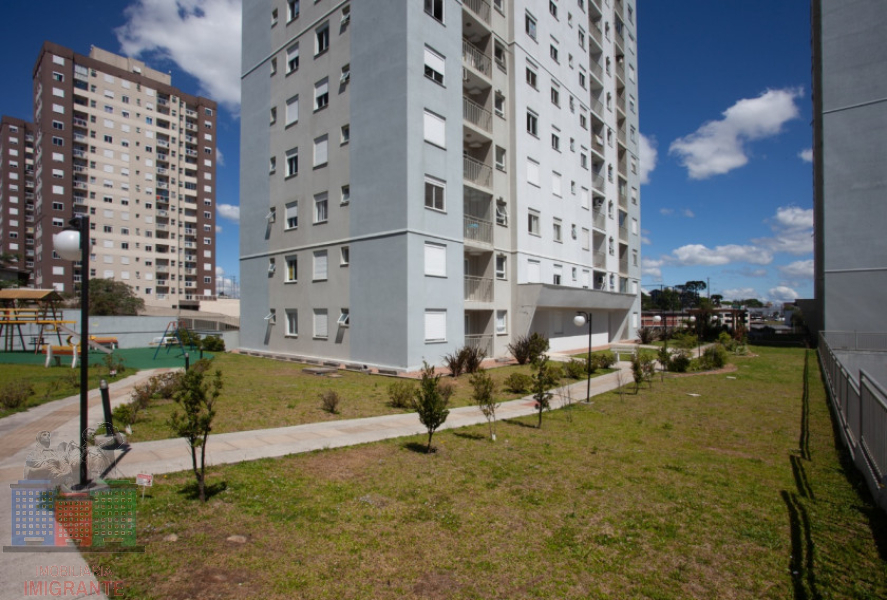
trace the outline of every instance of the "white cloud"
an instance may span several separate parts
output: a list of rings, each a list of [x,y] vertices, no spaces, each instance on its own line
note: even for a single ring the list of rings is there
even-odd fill
[[[814,261],[811,259],[807,260],[796,261],[784,266],[779,266],[778,269],[786,278],[797,279],[801,278],[812,279],[814,272]]]
[[[656,146],[656,142],[655,138],[640,134],[639,145],[640,181],[641,184],[649,184],[650,180],[649,176],[656,167],[658,152]]]
[[[670,215],[674,213],[673,209],[666,208],[662,208],[658,211],[663,215]]]
[[[650,239],[647,235],[643,235],[642,237],[641,235],[641,240],[642,244],[647,245],[652,245],[651,237]]]
[[[170,60],[199,81],[202,93],[230,108],[237,108],[240,103],[241,27],[241,0],[136,0],[124,11],[128,22],[115,31],[123,53],[146,60]]]
[[[217,265],[215,270],[217,278],[218,277],[223,276],[225,272],[223,267],[218,265]]]
[[[751,298],[755,298],[758,296],[757,291],[753,288],[748,287],[744,288],[740,288],[726,289],[721,292],[721,295],[727,300],[742,300]]]
[[[770,289],[768,292],[768,299],[772,302],[776,303],[791,302],[799,298],[799,294],[792,288],[785,286],[778,286]]]
[[[693,218],[696,216],[695,215],[692,210],[688,209],[684,208],[686,209],[682,209],[682,213],[685,217],[689,218]]]
[[[785,253],[795,255],[809,254],[813,249],[813,209],[802,209],[798,207],[789,206],[778,208],[775,216],[767,220],[774,233],[774,237],[752,239],[753,243],[760,245],[775,253]]]
[[[217,166],[225,166],[225,159],[223,154],[221,148],[217,147],[216,150],[216,160]]]
[[[805,162],[813,162],[813,153],[812,148],[808,148],[801,151],[797,156]]]
[[[706,122],[694,132],[672,142],[668,153],[677,156],[682,166],[687,167],[690,179],[704,179],[730,171],[743,166],[749,161],[745,147],[748,142],[761,139],[779,134],[785,122],[799,117],[799,110],[794,101],[802,95],[802,89],[794,89],[769,90],[756,98],[741,99],[725,111],[721,120]]]
[[[642,275],[653,277],[654,279],[661,280],[662,276],[661,267],[665,262],[662,260],[658,260],[642,257],[641,271]]]
[[[222,217],[235,222],[239,222],[240,218],[240,207],[238,206],[223,203],[218,205],[217,210],[218,214]]]
[[[215,230],[216,234],[220,234],[224,231],[223,230],[222,226],[218,225],[216,225]]]
[[[732,244],[711,248],[698,244],[689,244],[673,250],[672,255],[665,258],[668,262],[682,266],[699,265],[710,266],[723,265],[736,262],[744,262],[765,265],[773,261],[773,255],[765,249],[754,246],[744,246]]]

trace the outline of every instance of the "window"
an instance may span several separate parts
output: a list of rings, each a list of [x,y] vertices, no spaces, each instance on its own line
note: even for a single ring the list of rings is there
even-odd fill
[[[580,27],[578,30],[578,39],[580,47],[584,50],[585,48],[585,31]]]
[[[60,121],[54,120],[53,119],[52,124],[53,129],[62,130],[64,130],[64,123]]]
[[[328,274],[328,257],[326,249],[313,252],[314,265],[313,278],[316,281],[320,281],[327,280]]]
[[[582,237],[581,241],[582,245],[582,249],[587,251],[590,247],[590,231],[586,228],[582,228]]]
[[[443,181],[426,176],[425,181],[425,207],[436,210],[445,211],[445,184]]]
[[[497,279],[502,280],[507,280],[507,258],[505,254],[500,254],[496,256],[495,265],[495,274]]]
[[[270,61],[270,75],[272,76],[276,74],[277,70],[277,59],[276,57],[272,57]]]
[[[324,78],[315,84],[315,110],[320,110],[326,107],[329,103],[329,83],[328,78]]]
[[[269,174],[272,174],[276,172],[276,157],[272,156],[269,160]]]
[[[345,205],[350,204],[350,185],[342,185],[341,188],[341,193],[340,204]]]
[[[275,107],[271,107],[270,110],[270,124],[272,125],[276,123],[277,117],[277,108]]]
[[[497,116],[504,117],[505,115],[505,96],[500,93],[501,92],[496,92],[494,99],[494,110]]]
[[[558,86],[551,86],[551,102],[556,106],[560,107],[559,100],[559,94],[560,94]]]
[[[540,185],[539,172],[539,163],[532,159],[533,158],[527,158],[527,182],[538,187]]]
[[[527,264],[527,283],[541,283],[541,264],[539,260],[528,259]]]
[[[550,56],[557,64],[559,61],[559,52],[557,47],[555,44],[551,44],[550,47]]]
[[[540,217],[538,212],[530,210],[528,214],[528,232],[532,235],[536,236],[540,236]]]
[[[507,310],[496,310],[496,335],[503,335],[507,334]]]
[[[525,15],[525,30],[527,34],[534,40],[536,40],[537,32],[537,23],[535,17],[528,12]]]
[[[526,81],[532,88],[537,89],[537,74],[536,70],[532,67],[528,65],[526,69]]]
[[[538,115],[529,109],[527,112],[526,125],[528,134],[529,133],[535,137],[538,137]]]
[[[286,225],[285,229],[292,229],[297,228],[298,224],[298,202],[291,202],[285,206]]]
[[[327,309],[314,309],[313,312],[314,338],[321,339],[328,339],[328,313]]]
[[[552,194],[558,197],[562,197],[562,178],[561,174],[556,172],[552,172],[551,186],[552,188]]]
[[[278,9],[272,9],[271,24],[272,27],[276,25],[278,21]]]
[[[580,124],[580,125],[583,129],[587,129],[588,127],[587,120],[587,116],[584,114],[580,114],[579,120]]]
[[[446,148],[446,129],[445,131],[446,122],[444,118],[426,110],[424,112],[424,140],[442,148]]]
[[[551,137],[551,148],[559,152],[560,150],[560,139],[558,134],[552,132]]]
[[[562,221],[556,218],[553,222],[553,238],[555,242],[559,243],[563,243],[562,236]]]
[[[287,50],[287,64],[286,73],[288,74],[296,71],[299,67],[299,46],[298,42],[290,46]]]
[[[558,8],[556,3],[552,0],[550,0],[549,3],[549,11],[552,16],[556,19],[557,19],[558,15]]]
[[[328,161],[328,135],[324,135],[314,139],[314,167],[318,167],[326,165]]]
[[[441,85],[444,85],[445,59],[440,55],[427,47],[424,49],[424,73],[426,77]]]
[[[443,9],[444,0],[425,0],[424,4],[425,12],[440,22],[443,23],[444,18]]]
[[[350,124],[346,124],[341,127],[340,134],[340,144],[347,144],[350,140]]]
[[[328,221],[328,194],[325,192],[314,195],[314,204],[315,208],[314,221],[316,223],[322,223]]]
[[[298,175],[298,148],[294,148],[286,151],[286,177],[290,177]]]
[[[350,246],[342,246],[340,249],[340,266],[348,266],[350,263]]]
[[[300,0],[287,0],[287,23],[299,17],[300,11]]]
[[[289,125],[298,121],[299,115],[299,97],[297,95],[290,98],[286,101],[286,118],[285,125]]]
[[[446,270],[447,266],[446,255],[446,246],[438,244],[430,243],[426,242],[424,246],[424,272],[426,276],[441,277],[446,277]]]
[[[580,164],[582,168],[587,169],[588,169],[588,158],[586,153],[582,152],[580,155]]]
[[[63,82],[64,80],[64,75],[58,72],[53,72],[52,75],[52,79],[59,82]]]
[[[586,75],[584,71],[580,71],[578,75],[579,79],[579,85],[584,89],[586,89]]]
[[[315,30],[315,57],[327,51],[330,44],[330,31],[329,22],[326,22]]]
[[[447,311],[444,309],[426,309],[425,314],[425,342],[442,342],[446,341],[447,318]]]
[[[494,42],[494,59],[498,67],[504,71],[508,72],[507,71],[506,54],[505,48],[498,40]]]
[[[340,83],[342,86],[348,83],[350,79],[350,63],[345,65],[341,68]]]
[[[293,256],[294,257],[286,257],[286,265],[285,282],[297,282],[298,278],[298,261],[297,257]]]
[[[286,321],[286,335],[293,337],[298,337],[298,313],[297,309],[285,309]]]
[[[562,285],[562,266],[555,264],[553,267],[553,272],[552,283],[555,285]]]
[[[506,170],[506,149],[501,147],[497,146],[495,148],[495,164],[496,168],[502,171]]]
[[[52,138],[52,144],[55,146],[60,146],[58,147],[64,146],[64,139],[60,137],[54,136]]]

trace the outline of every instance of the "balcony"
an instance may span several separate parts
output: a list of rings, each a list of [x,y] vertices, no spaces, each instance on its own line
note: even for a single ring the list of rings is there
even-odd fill
[[[484,244],[493,244],[493,226],[492,222],[469,215],[463,216],[464,226],[464,236],[466,240]]]
[[[603,33],[600,27],[600,21],[599,20],[595,21],[591,21],[589,29],[589,37],[597,43],[599,47],[603,48]]]
[[[463,6],[467,8],[479,18],[483,22],[490,26],[491,23],[491,7],[489,3],[484,0],[463,0]]]
[[[591,103],[591,109],[596,115],[600,116],[604,114],[604,105],[600,100],[592,98]]]
[[[594,174],[593,178],[592,185],[594,189],[604,193],[606,189],[606,181],[605,176],[602,171]]]
[[[463,64],[488,79],[490,79],[492,74],[492,59],[487,55],[471,44],[467,39],[463,39],[462,49]]]
[[[624,127],[619,127],[617,131],[617,138],[620,143],[624,145],[626,145],[626,131]]]
[[[595,209],[593,212],[593,226],[598,229],[602,230],[606,230],[606,216],[602,209]]]
[[[463,156],[463,176],[465,181],[469,182],[482,187],[491,188],[492,182],[492,168],[485,164],[468,156]]]
[[[599,81],[603,82],[603,69],[601,65],[595,60],[590,60],[590,69],[591,73],[595,75]]]
[[[492,113],[468,98],[463,96],[463,115],[465,120],[485,132],[492,133]]]
[[[605,268],[606,264],[606,254],[603,248],[595,248],[593,260],[593,264],[595,268]]]
[[[621,93],[617,94],[616,105],[617,107],[624,115],[626,111],[626,103],[625,96]]]
[[[465,346],[477,349],[484,352],[486,356],[492,356],[492,348],[493,336],[490,334],[469,334],[465,333],[464,340]]]
[[[464,276],[464,300],[472,302],[493,302],[493,284],[494,280],[491,278],[472,276]]]

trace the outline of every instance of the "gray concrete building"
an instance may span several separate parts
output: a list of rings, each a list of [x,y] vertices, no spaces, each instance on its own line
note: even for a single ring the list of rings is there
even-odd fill
[[[26,285],[32,276],[34,264],[35,198],[35,139],[33,123],[8,116],[1,116],[0,121],[0,266],[4,272],[0,277]]]
[[[589,329],[572,324],[577,310],[592,312],[595,347],[634,337],[640,314],[640,206],[636,14],[634,1],[393,0],[382,2],[262,0],[244,3],[241,135],[241,348],[252,351],[395,369],[414,369],[468,344],[482,348],[490,356],[505,356],[513,337],[538,332],[550,337],[553,351],[586,347]]]

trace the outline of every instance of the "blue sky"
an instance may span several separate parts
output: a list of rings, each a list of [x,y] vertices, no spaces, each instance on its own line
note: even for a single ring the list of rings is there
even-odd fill
[[[812,296],[812,196],[809,4],[795,0],[639,0],[638,5],[638,57],[640,130],[646,142],[640,161],[646,181],[642,188],[643,286],[647,290],[694,280],[710,281],[711,291],[732,299],[753,297],[779,302]],[[218,262],[220,278],[239,277],[238,205],[240,0],[43,0],[5,0],[0,22],[3,82],[0,92],[0,113],[32,119],[31,72],[41,44],[47,39],[87,55],[91,45],[144,60],[155,69],[171,72],[173,84],[187,92],[205,95],[221,101],[218,142],[223,159],[218,170]],[[34,18],[35,6],[43,13]],[[573,0],[559,0],[564,7]]]

